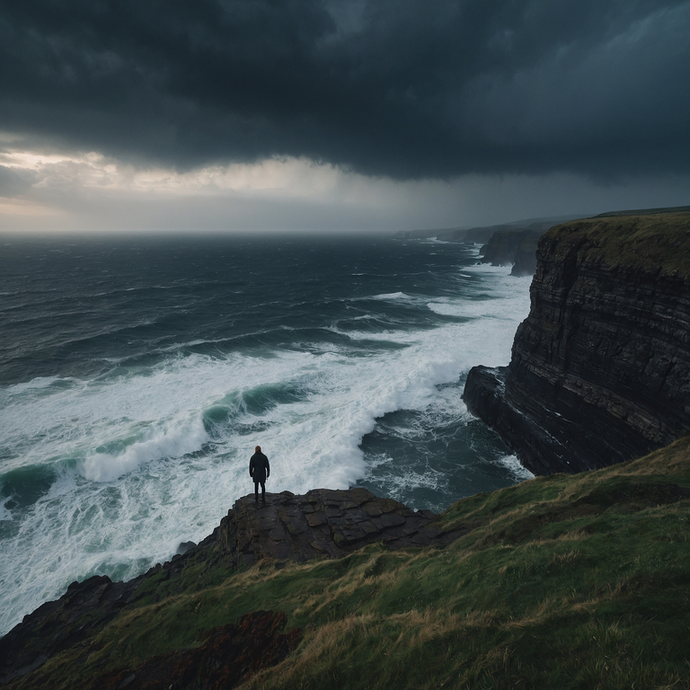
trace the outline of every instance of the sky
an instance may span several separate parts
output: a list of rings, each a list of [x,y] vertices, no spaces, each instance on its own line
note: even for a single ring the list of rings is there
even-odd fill
[[[0,232],[178,232],[385,231],[489,225],[521,219],[589,215],[612,210],[690,205],[690,0],[194,0],[4,0],[0,5]]]

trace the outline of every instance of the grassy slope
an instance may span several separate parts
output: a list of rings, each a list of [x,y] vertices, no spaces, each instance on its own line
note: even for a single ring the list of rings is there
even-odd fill
[[[50,687],[87,687],[103,669],[129,667],[153,654],[202,643],[205,631],[257,609],[284,610],[291,625],[306,629],[297,651],[283,663],[245,683],[244,688],[509,688],[690,688],[690,544],[690,436],[643,459],[584,474],[541,477],[486,495],[478,495],[456,503],[441,517],[447,525],[473,525],[469,533],[444,550],[430,549],[390,552],[381,546],[368,547],[342,560],[312,562],[307,565],[263,563],[235,575],[193,563],[185,575],[188,590],[154,602],[154,595],[165,592],[165,583],[151,584],[150,596],[112,621],[89,648],[67,651],[24,680],[27,688],[51,675]]]

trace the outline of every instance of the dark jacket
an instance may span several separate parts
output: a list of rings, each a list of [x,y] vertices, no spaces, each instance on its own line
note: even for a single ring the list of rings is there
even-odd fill
[[[267,456],[261,452],[257,452],[250,458],[249,471],[250,475],[255,483],[265,482],[270,475],[270,465]]]

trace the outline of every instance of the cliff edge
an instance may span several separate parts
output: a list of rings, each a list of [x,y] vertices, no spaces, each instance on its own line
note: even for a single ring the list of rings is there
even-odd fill
[[[564,689],[689,688],[687,638],[690,574],[686,527],[690,521],[690,436],[644,458],[587,473],[538,477],[489,494],[478,494],[457,502],[438,517],[356,489],[345,491],[314,490],[302,497],[286,493],[267,495],[267,506],[255,506],[252,496],[240,499],[211,536],[166,563],[127,583],[115,583],[102,576],[72,584],[62,598],[43,605],[0,640],[0,685],[7,690],[200,690],[287,690],[291,688],[391,688],[413,690],[446,687]]]
[[[634,458],[666,445],[690,431],[690,212],[605,216],[570,222],[554,227],[540,239],[537,251],[537,268],[531,288],[531,313],[516,331],[509,367],[494,369],[478,366],[470,370],[463,395],[469,410],[495,429],[529,469],[538,474],[599,468]]]
[[[95,576],[79,583],[74,581],[60,599],[43,604],[0,639],[0,685],[19,685],[65,651],[91,647],[103,628],[119,617],[125,617],[142,606],[155,606],[171,597],[215,587],[232,574],[267,560],[283,563],[342,558],[369,544],[381,544],[390,550],[429,546],[444,547],[471,529],[472,524],[447,528],[440,523],[440,516],[428,511],[414,511],[393,499],[379,498],[362,487],[348,490],[315,489],[302,496],[286,492],[266,495],[266,503],[255,503],[251,495],[239,499],[211,535],[199,544],[181,544],[179,552],[171,561],[156,566],[143,575],[126,582],[113,582],[106,576]],[[101,676],[94,686],[100,690],[112,688],[188,687],[179,679],[189,672],[192,685],[203,666],[205,687],[234,687],[233,683],[248,679],[253,673],[282,660],[297,643],[299,636],[294,630],[283,636],[285,617],[272,611],[252,612],[246,620],[212,629],[194,654],[153,656],[144,666],[128,668]],[[226,674],[217,675],[217,668],[236,656],[240,671],[233,681]],[[28,687],[55,687],[52,679],[44,685],[34,678]],[[280,652],[266,654],[266,645]],[[91,670],[96,675],[102,671],[98,666]]]

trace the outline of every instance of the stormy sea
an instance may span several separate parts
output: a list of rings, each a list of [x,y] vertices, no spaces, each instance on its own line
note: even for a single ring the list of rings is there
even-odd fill
[[[0,635],[45,601],[59,597],[70,583],[99,573],[126,580],[171,557],[181,542],[198,541],[209,535],[236,499],[253,490],[247,466],[255,445],[260,445],[272,464],[267,492],[362,486],[411,506],[440,512],[461,497],[506,486],[530,476],[489,429],[469,415],[461,398],[466,373],[473,364],[506,365],[516,327],[529,311],[529,278],[509,277],[509,269],[478,264],[478,245],[385,237],[293,237],[45,239],[0,238]]]

